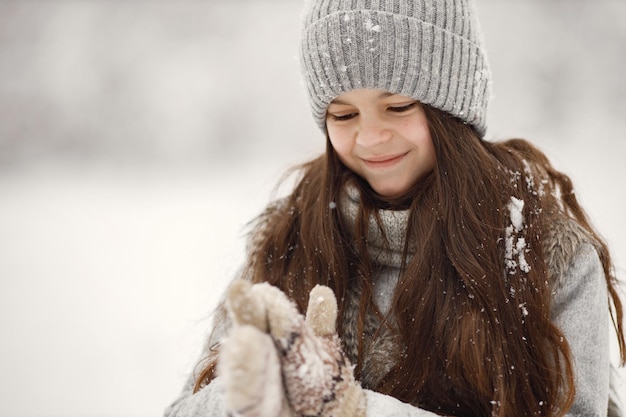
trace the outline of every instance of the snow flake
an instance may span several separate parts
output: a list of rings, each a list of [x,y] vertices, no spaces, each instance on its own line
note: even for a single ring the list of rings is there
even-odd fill
[[[517,306],[520,308],[523,317],[527,317],[529,314],[529,313],[526,307],[526,303],[522,303]]]
[[[545,194],[544,186],[549,182],[544,179],[539,182],[539,187],[537,188],[534,174],[533,174],[529,163],[524,159],[522,162],[524,166],[524,172],[526,176],[525,178],[527,187],[532,193],[534,195],[538,195],[542,198]]]
[[[505,265],[509,274],[514,274],[518,268],[523,272],[528,273],[531,269],[525,258],[525,253],[527,252],[526,241],[523,235],[524,224],[523,209],[525,204],[523,200],[517,198],[512,196],[507,207],[509,211],[509,216],[511,223],[505,230]]]
[[[365,23],[365,27],[367,31],[374,32],[380,32],[381,30],[381,29],[380,25],[376,24],[374,24],[369,18]]]
[[[522,231],[523,223],[523,217],[522,212],[524,205],[524,201],[516,198],[515,197],[511,197],[508,207],[510,214],[510,218],[513,226],[516,232]]]
[[[524,253],[526,250],[525,238],[519,238],[516,246],[516,250],[518,254],[518,265],[520,269],[521,270],[526,273],[528,273],[531,269],[527,262]]]

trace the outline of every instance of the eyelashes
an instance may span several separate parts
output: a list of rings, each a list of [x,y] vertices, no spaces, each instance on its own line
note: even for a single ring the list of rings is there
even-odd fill
[[[349,120],[355,117],[359,113],[352,113],[348,114],[342,115],[337,115],[329,114],[330,117],[335,121],[344,121]]]
[[[388,110],[393,112],[400,113],[410,110],[418,105],[418,102],[413,102],[406,105],[389,107]]]
[[[408,111],[418,106],[419,103],[416,101],[405,105],[397,106],[391,106],[387,107],[387,110],[393,113],[403,113]],[[342,114],[333,114],[329,113],[328,116],[330,118],[334,121],[344,121],[351,120],[359,114],[357,111],[352,113]]]

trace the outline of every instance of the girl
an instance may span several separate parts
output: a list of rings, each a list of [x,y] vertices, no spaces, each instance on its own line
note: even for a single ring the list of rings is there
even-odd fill
[[[469,0],[395,0],[391,1],[311,0],[306,8],[301,47],[301,63],[314,117],[328,140],[325,154],[299,167],[299,178],[291,194],[269,206],[257,220],[251,234],[248,260],[218,311],[205,355],[178,399],[167,409],[166,416],[497,416],[621,415],[611,380],[608,346],[610,317],[617,333],[622,363],[626,358],[621,305],[609,251],[578,203],[569,177],[554,169],[544,154],[525,140],[485,141],[486,109],[490,88],[490,72]]]

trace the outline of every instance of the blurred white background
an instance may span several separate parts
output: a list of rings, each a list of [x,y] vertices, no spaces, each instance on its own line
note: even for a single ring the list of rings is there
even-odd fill
[[[0,417],[130,417],[157,416],[175,398],[195,360],[208,327],[211,310],[241,260],[245,224],[262,209],[282,171],[322,150],[323,140],[312,121],[298,73],[297,48],[301,0],[116,1],[94,0],[0,0],[0,291]],[[477,0],[494,77],[495,98],[490,109],[488,138],[520,136],[532,139],[552,157],[556,166],[572,176],[583,204],[612,247],[619,276],[626,279],[626,221],[623,214],[625,173],[626,133],[626,2],[619,0],[540,1],[536,0]]]

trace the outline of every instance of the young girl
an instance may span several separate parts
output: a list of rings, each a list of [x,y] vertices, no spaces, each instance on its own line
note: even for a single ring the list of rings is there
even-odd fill
[[[615,327],[622,361],[626,361],[626,347],[622,325],[622,308],[609,252],[578,203],[569,177],[554,169],[543,153],[523,139],[494,142],[484,140],[491,75],[469,0],[397,0],[391,1],[313,0],[306,7],[300,57],[313,115],[328,140],[326,153],[300,167],[298,180],[290,195],[270,205],[257,220],[250,237],[248,261],[216,313],[214,327],[203,358],[177,400],[166,410],[166,416],[506,416],[621,415],[611,376],[609,356],[609,317]]]

